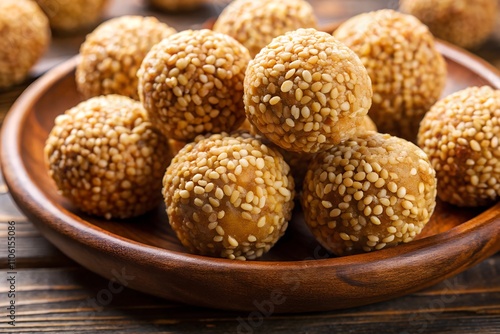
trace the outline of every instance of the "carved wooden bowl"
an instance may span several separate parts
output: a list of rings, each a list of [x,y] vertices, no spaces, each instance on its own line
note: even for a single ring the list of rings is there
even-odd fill
[[[85,267],[110,279],[119,272],[127,286],[153,295],[198,306],[235,310],[253,310],[258,305],[272,305],[273,312],[297,312],[330,310],[368,304],[397,297],[428,287],[471,267],[500,250],[500,204],[483,209],[460,209],[440,203],[432,219],[418,240],[392,248],[365,254],[338,258],[329,256],[312,237],[304,226],[300,209],[296,210],[288,231],[275,247],[261,260],[244,262],[191,255],[182,247],[169,227],[164,207],[141,217],[125,221],[105,221],[82,214],[57,193],[55,186],[47,173],[43,160],[43,147],[55,117],[80,101],[74,82],[75,58],[49,72],[27,89],[12,108],[4,122],[1,137],[1,159],[4,177],[16,202],[22,210],[49,240],[64,253]],[[445,95],[472,85],[490,85],[500,90],[500,77],[494,68],[466,52],[440,42],[439,49],[447,60],[449,75]]]

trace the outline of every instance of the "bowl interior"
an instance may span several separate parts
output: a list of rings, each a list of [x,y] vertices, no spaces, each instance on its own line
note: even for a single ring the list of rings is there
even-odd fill
[[[88,227],[101,230],[114,235],[143,244],[182,253],[187,253],[179,242],[170,228],[163,204],[148,214],[130,220],[106,220],[88,216],[78,210],[58,193],[53,182],[48,175],[44,162],[43,151],[44,144],[56,116],[79,103],[81,99],[77,92],[74,77],[75,58],[73,64],[57,74],[40,95],[30,105],[31,109],[26,112],[20,133],[21,153],[21,160],[31,180],[49,199],[53,203],[64,212],[81,217]],[[303,219],[300,207],[297,201],[292,221],[287,232],[274,248],[259,261],[298,261],[307,259],[321,248],[306,228]],[[471,62],[476,68],[466,65],[469,59],[447,45],[441,44],[439,46],[447,61],[448,71],[448,80],[443,96],[470,86],[492,85],[498,87],[498,76],[496,82],[487,76],[480,75],[481,64]],[[419,238],[425,238],[448,230],[465,222],[481,213],[486,208],[470,209],[461,209],[439,202],[435,213]]]

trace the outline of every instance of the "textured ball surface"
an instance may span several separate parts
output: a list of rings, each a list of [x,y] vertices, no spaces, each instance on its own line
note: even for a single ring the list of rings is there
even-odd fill
[[[365,68],[356,54],[329,34],[310,28],[296,30],[275,38],[271,43],[262,49],[250,63],[246,71],[244,100],[247,117],[250,121],[261,133],[275,144],[289,151],[311,153],[328,149],[355,133],[357,125],[362,122],[370,107],[372,94],[371,81]]]
[[[81,103],[58,116],[46,142],[44,153],[49,172],[63,196],[67,197],[76,207],[89,214],[108,218],[130,218],[144,213],[161,203],[161,180],[172,157],[167,140],[148,120],[144,110],[139,102],[126,97],[114,95],[93,98]]]
[[[247,47],[252,57],[253,57],[265,46],[270,43],[272,39],[287,32],[302,28],[317,28],[317,21],[312,7],[306,0],[234,0],[221,12],[216,21],[213,28],[216,31],[230,35]]]
[[[30,70],[41,57],[47,48],[50,42],[50,30],[48,20],[46,16],[34,2],[26,0],[2,0],[0,3],[0,30],[1,34],[0,41],[0,89],[7,88],[20,83],[26,79]]]
[[[269,143],[269,145],[273,145],[283,156],[285,160],[291,168],[291,172],[295,182],[295,187],[297,194],[301,191],[306,173],[310,162],[314,158],[315,154],[299,152],[295,152],[289,151],[283,149],[278,146]],[[356,132],[353,137],[361,135],[369,131],[377,131],[376,127],[372,120],[366,115],[363,120],[356,128]]]
[[[286,231],[294,204],[294,184],[289,167],[278,152],[263,144],[259,138],[244,132],[229,135],[225,133],[199,138],[195,142],[187,144],[174,158],[167,170],[163,182],[163,192],[170,224],[184,246],[192,252],[204,255],[242,260],[258,258],[268,251]]]
[[[62,33],[74,33],[88,28],[98,23],[102,16],[108,0],[36,0],[36,1],[49,18],[50,26],[55,32]]]
[[[473,48],[482,44],[490,35],[494,30],[497,14],[498,0],[493,0],[400,0],[400,9],[405,12],[415,16],[428,26],[431,32],[437,37],[465,48]]]
[[[436,204],[436,182],[435,173],[425,153],[414,144],[403,139],[380,133],[368,133],[344,142],[328,151],[320,153],[313,159],[306,174],[303,189],[302,204],[307,224],[319,242],[327,249],[340,256],[372,251],[394,246],[412,241],[422,230],[431,217]]]
[[[450,95],[436,103],[426,115],[421,123],[418,138],[418,144],[428,155],[432,164],[436,171],[438,180],[438,196],[444,201],[460,206],[480,206],[492,204],[500,198],[500,148],[499,144],[500,128],[500,90],[495,90],[487,86],[482,87],[470,87]]]
[[[152,17],[132,16],[122,16],[103,23],[87,36],[80,49],[80,58],[76,71],[76,78],[77,88],[84,98],[110,94],[117,94],[130,97],[138,100],[138,83],[137,72],[144,58],[153,46],[165,38],[175,33],[174,29]]]
[[[246,119],[242,100],[244,76],[250,57],[247,49],[231,37],[206,29],[202,30],[186,30],[170,36],[154,46],[145,58],[138,73],[140,99],[151,118],[163,133],[170,138],[182,141],[191,141],[199,134],[229,132],[237,129]]]
[[[334,36],[358,54],[367,70],[372,81],[373,89],[373,102],[369,114],[377,126],[380,132],[392,134],[412,141],[416,140],[419,123],[430,107],[438,100],[442,93],[446,82],[447,67],[444,59],[435,47],[434,38],[426,26],[413,16],[404,14],[391,10],[381,10],[373,12],[361,14],[346,21],[334,32]]]

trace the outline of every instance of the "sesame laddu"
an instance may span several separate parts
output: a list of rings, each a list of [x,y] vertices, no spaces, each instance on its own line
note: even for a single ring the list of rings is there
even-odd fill
[[[49,174],[54,180],[61,194],[69,199],[74,205],[85,213],[110,219],[115,218],[123,219],[138,216],[152,209],[161,203],[161,179],[172,157],[167,139],[158,131],[148,119],[146,114],[140,103],[127,97],[116,95],[107,95],[92,98],[77,105],[55,119],[55,124],[46,141],[44,153]]]
[[[436,48],[434,38],[425,25],[413,16],[386,9],[355,16],[341,24],[338,29],[332,34],[355,52],[360,57],[370,76],[373,87],[373,101],[369,114],[380,132],[395,135],[414,142],[418,131],[419,122],[432,105],[440,98],[446,83],[447,68],[444,59]]]
[[[399,137],[372,132],[368,132],[353,139],[345,141],[330,150],[316,155],[306,173],[301,201],[305,216],[305,221],[319,242],[327,249],[340,256],[373,251],[412,241],[422,230],[433,214],[436,204],[436,181],[435,172],[424,151],[414,144]]]
[[[22,0],[1,0],[0,5],[0,89],[9,88],[24,81],[28,76],[29,72],[32,68],[45,52],[51,40],[51,34],[48,20],[46,16],[37,5],[34,1]]]
[[[188,144],[175,156],[165,174],[163,181],[163,192],[170,224],[182,244],[191,252],[203,255],[240,260],[248,260],[257,259],[270,250],[287,229],[294,204],[294,182],[288,166],[279,152],[264,144],[259,137],[240,131],[230,134],[224,133],[197,137],[196,141]]]
[[[250,57],[247,49],[232,37],[206,29],[201,30],[186,30],[169,36],[153,47],[144,60],[138,73],[140,99],[149,115],[161,131],[169,138],[181,141],[191,141],[199,134],[229,132],[237,129],[246,120],[242,101],[244,76]]]
[[[111,19],[103,23],[87,36],[80,48],[80,56],[76,70],[76,82],[79,93],[86,99],[99,95],[116,94],[130,97],[139,100],[137,72],[144,58],[153,46],[177,31],[153,17],[133,16],[123,16]]]
[[[329,34],[312,28],[301,28],[277,37],[260,51],[248,66],[245,77],[245,91],[244,100],[247,117],[257,130],[274,143],[286,150],[297,152],[314,153],[328,149],[355,134],[357,126],[362,123],[371,105],[372,92],[371,81],[365,68],[356,54],[346,46]]]
[[[418,137],[418,145],[427,153],[433,166],[436,170],[438,182],[438,195],[440,199],[449,203],[460,206],[482,206],[489,205],[497,201],[500,195],[500,154],[499,140],[500,132],[500,91],[487,86],[481,87],[470,87],[452,94],[437,102],[429,111],[421,122]]]
[[[214,24],[213,30],[227,34],[233,37],[245,46],[253,57],[265,46],[270,43],[272,39],[287,32],[302,28],[318,28],[317,21],[313,8],[306,0],[234,0],[220,14]]]

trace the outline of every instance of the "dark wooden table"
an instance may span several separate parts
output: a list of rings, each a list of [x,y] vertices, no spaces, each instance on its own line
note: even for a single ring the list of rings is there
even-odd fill
[[[93,333],[102,332],[133,333],[155,332],[172,333],[186,332],[195,333],[409,333],[500,333],[500,253],[495,255],[476,266],[429,289],[390,301],[346,310],[317,313],[283,315],[229,312],[194,307],[164,300],[122,287],[110,286],[110,282],[85,269],[67,257],[46,241],[14,204],[3,181],[0,177],[0,291],[0,332],[13,333],[46,333],[59,331]],[[178,29],[198,28],[208,19],[217,15],[223,7],[225,0],[215,0],[198,11],[180,14],[165,14],[145,8],[140,0],[114,0],[105,17],[136,13],[156,16]],[[321,24],[339,21],[360,12],[383,8],[396,8],[397,0],[311,0]],[[76,54],[85,34],[76,36],[54,38],[50,49],[33,71],[32,80],[52,67]],[[15,327],[9,325],[9,288],[7,241],[9,224],[15,220],[16,246],[16,310]],[[474,52],[500,69],[500,18],[495,33],[486,44]],[[0,94],[0,122],[16,99],[30,82]]]

